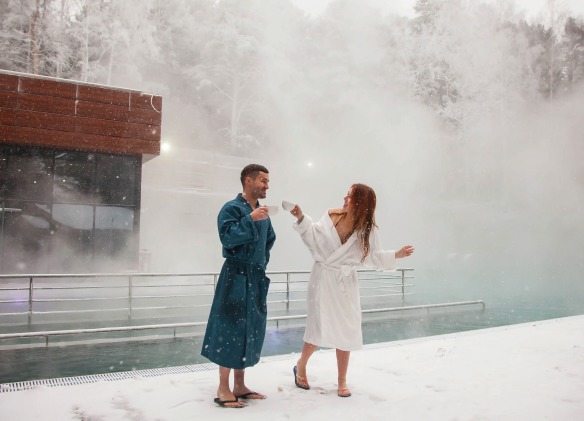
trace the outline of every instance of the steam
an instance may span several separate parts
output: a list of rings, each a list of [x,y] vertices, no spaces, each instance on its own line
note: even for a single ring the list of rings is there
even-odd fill
[[[218,209],[241,190],[237,174],[246,163],[257,162],[269,168],[271,184],[265,204],[276,205],[287,199],[301,205],[304,212],[318,218],[329,208],[342,206],[343,197],[351,183],[360,182],[373,186],[378,198],[377,219],[384,247],[393,248],[412,243],[417,252],[402,265],[416,268],[416,277],[426,290],[438,292],[446,290],[460,298],[477,299],[489,294],[518,293],[527,290],[547,293],[559,285],[582,294],[580,284],[584,233],[581,140],[584,126],[579,115],[584,106],[583,91],[549,103],[520,96],[522,87],[508,94],[517,96],[499,110],[476,109],[458,136],[407,90],[400,69],[387,65],[385,75],[371,72],[381,67],[389,34],[379,33],[382,19],[394,20],[391,26],[398,34],[403,21],[396,17],[382,17],[369,8],[351,8],[348,2],[336,2],[330,15],[313,21],[323,32],[343,29],[339,36],[319,39],[315,28],[307,35],[280,14],[269,15],[265,28],[266,49],[278,53],[264,56],[263,109],[270,143],[251,157],[231,157],[210,153],[204,156],[169,159],[164,155],[144,165],[145,177],[171,165],[176,172],[190,166],[209,170],[185,176],[191,181],[216,177],[213,167],[221,167],[220,180],[213,180],[216,190],[177,193],[169,200],[144,183],[141,245],[153,251],[153,270],[218,271],[222,261],[215,223]],[[271,219],[277,234],[269,270],[310,269],[311,258],[290,226],[295,219],[282,210]],[[497,62],[500,52],[496,43],[485,47],[482,66]],[[175,126],[176,118],[167,114],[164,133],[196,130],[188,125]],[[311,56],[311,43],[329,43],[326,56]],[[167,99],[168,107],[173,108],[172,98]]]

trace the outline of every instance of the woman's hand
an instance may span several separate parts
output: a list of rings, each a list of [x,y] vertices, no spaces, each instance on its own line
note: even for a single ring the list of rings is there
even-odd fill
[[[303,220],[304,216],[300,207],[297,203],[292,210],[291,209],[290,213],[297,218],[297,223],[299,223]]]
[[[402,258],[410,256],[414,251],[414,247],[410,245],[405,245],[407,246],[403,246],[402,248],[395,252],[395,257],[398,258]]]

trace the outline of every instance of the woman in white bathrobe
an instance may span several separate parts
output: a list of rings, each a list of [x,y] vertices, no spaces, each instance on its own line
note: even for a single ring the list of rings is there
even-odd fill
[[[356,270],[361,267],[390,270],[396,268],[396,259],[412,255],[414,248],[408,245],[397,251],[383,251],[375,223],[376,195],[371,188],[362,184],[353,184],[345,197],[343,209],[329,209],[318,222],[313,222],[309,216],[303,214],[301,209],[297,204],[290,213],[297,218],[294,228],[299,232],[303,241],[309,249],[315,261],[309,279],[307,298],[308,304],[307,323],[304,336],[304,344],[301,357],[294,368],[295,384],[302,389],[310,389],[306,374],[306,367],[309,359],[318,346],[336,349],[338,372],[338,396],[343,397],[351,396],[346,381],[350,352],[362,348],[361,311],[358,279]]]

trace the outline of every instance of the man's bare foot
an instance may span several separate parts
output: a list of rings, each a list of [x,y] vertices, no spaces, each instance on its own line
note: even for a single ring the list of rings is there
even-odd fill
[[[235,395],[237,399],[242,399],[261,400],[266,399],[266,395],[253,391],[249,390],[251,389],[246,388],[247,392],[240,393],[234,392],[234,396]]]
[[[232,408],[240,408],[245,406],[245,403],[239,402],[235,396],[230,390],[226,390],[218,389],[217,392],[217,397],[214,401],[218,404],[223,407]]]
[[[222,400],[218,397],[214,399],[215,404],[216,403],[220,406],[226,408],[242,408],[246,406],[246,405],[236,400],[232,401],[233,400]]]

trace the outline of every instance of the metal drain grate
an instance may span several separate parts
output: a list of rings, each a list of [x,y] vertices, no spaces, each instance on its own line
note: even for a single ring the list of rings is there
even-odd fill
[[[55,387],[60,386],[70,386],[83,384],[94,383],[101,381],[113,381],[137,378],[138,377],[154,377],[171,374],[176,374],[205,371],[216,369],[217,365],[210,363],[199,364],[173,367],[139,370],[124,372],[109,373],[81,376],[29,381],[0,384],[0,393],[15,392],[30,389],[41,386]]]

